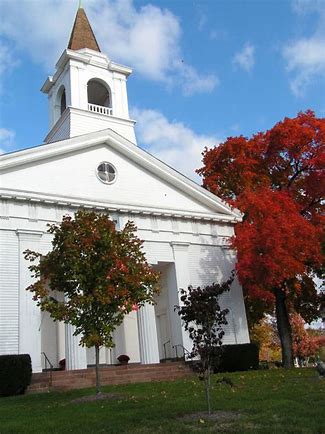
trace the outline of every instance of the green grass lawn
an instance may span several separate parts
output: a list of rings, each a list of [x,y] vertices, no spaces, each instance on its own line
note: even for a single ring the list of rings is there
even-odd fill
[[[204,390],[203,383],[196,378],[180,381],[103,387],[103,391],[121,395],[121,399],[82,403],[71,403],[76,398],[94,393],[93,389],[58,393],[37,394],[5,398],[0,398],[0,433],[121,433],[164,433],[225,432],[244,433],[248,432],[279,433],[325,433],[325,379],[319,379],[315,369],[304,368],[287,371],[281,369],[217,375],[213,376],[212,404],[214,410],[231,411],[240,416],[232,420],[208,421],[203,418],[188,422],[178,419],[183,415],[205,410]],[[223,376],[229,377],[234,382],[234,387],[216,382]]]

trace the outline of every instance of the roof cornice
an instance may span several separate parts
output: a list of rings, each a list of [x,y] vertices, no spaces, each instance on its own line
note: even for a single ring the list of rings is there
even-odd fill
[[[40,90],[44,93],[48,93],[59,77],[64,69],[66,65],[69,61],[74,61],[82,63],[86,65],[91,65],[124,75],[126,78],[134,71],[130,67],[113,62],[104,54],[87,48],[77,51],[66,49],[64,50],[56,64],[56,71],[54,75],[47,78]]]
[[[148,215],[172,218],[179,218],[187,220],[215,221],[234,224],[240,220],[229,215],[213,213],[205,213],[184,211],[172,209],[141,206],[142,205],[133,205],[113,202],[111,201],[108,203],[104,200],[93,201],[78,197],[38,193],[28,191],[0,188],[0,199],[22,202],[47,205],[52,205],[70,208],[80,208],[91,209],[99,211],[117,212],[123,214]]]

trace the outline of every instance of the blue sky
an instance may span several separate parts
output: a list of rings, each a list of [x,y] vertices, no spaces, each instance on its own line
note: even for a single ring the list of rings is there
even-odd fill
[[[129,104],[132,116],[137,120],[138,144],[193,178],[193,170],[200,166],[201,151],[205,145],[213,146],[231,135],[248,135],[270,128],[276,122],[286,116],[294,116],[300,110],[313,109],[319,117],[325,117],[325,0],[268,0],[251,1],[217,0],[194,1],[188,0],[151,1],[135,0],[82,0],[101,49],[113,60],[135,68],[128,82]],[[53,74],[55,63],[67,44],[78,4],[78,0],[0,0],[0,98],[0,149],[5,152],[41,144],[48,131],[47,98],[39,90],[48,75]]]

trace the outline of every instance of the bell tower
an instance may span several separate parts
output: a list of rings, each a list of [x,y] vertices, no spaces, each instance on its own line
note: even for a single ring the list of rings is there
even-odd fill
[[[129,118],[127,91],[126,81],[132,70],[128,67],[113,62],[101,51],[84,10],[81,6],[77,12],[67,50],[66,48],[56,64],[56,70],[53,76],[49,76],[40,90],[48,95],[50,124],[50,131],[45,139],[46,143],[57,141],[109,128],[136,144],[134,128],[135,122]]]

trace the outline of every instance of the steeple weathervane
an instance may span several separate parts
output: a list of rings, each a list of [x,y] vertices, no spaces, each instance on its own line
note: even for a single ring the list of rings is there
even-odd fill
[[[81,0],[79,2],[79,8],[77,12],[75,20],[69,41],[68,48],[72,50],[79,50],[85,48],[91,49],[99,52],[101,51],[98,44],[90,24],[85,12],[81,5]]]

